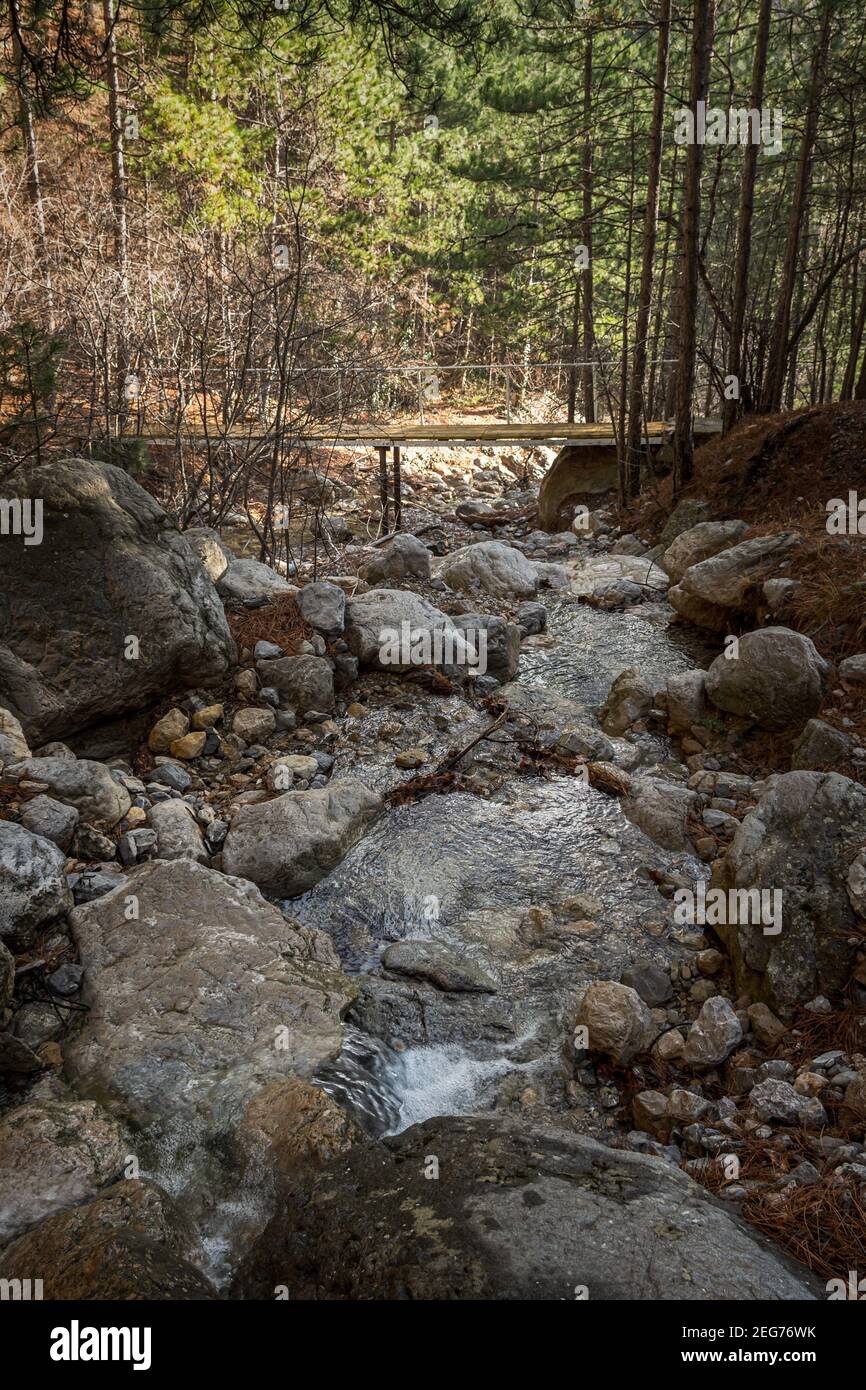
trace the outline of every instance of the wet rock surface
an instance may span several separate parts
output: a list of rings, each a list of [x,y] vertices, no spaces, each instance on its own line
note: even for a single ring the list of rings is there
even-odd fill
[[[618,528],[609,507],[551,536],[530,515],[535,494],[489,462],[477,495],[433,486],[435,524],[406,497],[405,532],[377,547],[362,503],[327,488],[332,514],[315,522],[332,564],[264,573],[203,527],[188,537],[243,638],[227,680],[168,689],[119,751],[101,728],[81,742],[30,747],[10,711],[0,713],[7,842],[26,835],[27,869],[50,860],[56,892],[0,953],[0,1066],[13,1116],[36,1104],[105,1105],[92,1124],[132,1125],[123,1142],[145,1176],[123,1188],[104,1164],[2,1252],[20,1262],[58,1249],[56,1297],[213,1297],[277,1211],[235,1288],[290,1286],[290,1297],[569,1297],[584,1268],[590,1298],[727,1297],[727,1255],[745,1297],[810,1297],[810,1277],[770,1251],[734,1213],[834,1184],[866,1190],[866,1153],[855,1132],[866,1114],[863,1053],[818,1042],[842,993],[866,998],[866,961],[858,939],[866,911],[865,826],[858,783],[823,768],[862,753],[831,706],[857,688],[857,657],[839,667],[839,688],[794,628],[741,628],[789,607],[788,538],[742,542],[743,522],[712,521],[703,503],[681,502],[660,544]],[[717,888],[783,890],[782,933],[696,911]],[[675,619],[677,591],[711,611],[718,634],[740,632],[740,665],[719,654],[721,639]],[[415,1175],[420,1151],[446,1161],[438,1179]],[[407,1200],[386,1215],[381,1178]],[[725,1165],[745,1152],[754,1166],[737,1178]]]
[[[581,1286],[592,1300],[812,1299],[821,1296],[824,1286],[781,1254],[689,1178],[658,1159],[613,1151],[584,1136],[552,1132],[502,1117],[435,1119],[381,1145],[364,1144],[330,1165],[272,1222],[239,1273],[234,1292],[241,1297],[270,1297],[276,1284],[287,1284],[299,1299],[441,1299],[572,1300]]]

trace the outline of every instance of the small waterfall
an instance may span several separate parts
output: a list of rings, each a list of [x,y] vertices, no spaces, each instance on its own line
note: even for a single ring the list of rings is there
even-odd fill
[[[509,1054],[527,1041],[521,1038],[491,1058],[472,1057],[462,1045],[418,1046],[398,1052],[380,1040],[348,1027],[339,1057],[321,1068],[313,1080],[349,1111],[362,1129],[375,1138],[394,1134],[434,1116],[472,1113],[490,1106],[497,1077],[530,1066],[534,1063],[516,1063]]]

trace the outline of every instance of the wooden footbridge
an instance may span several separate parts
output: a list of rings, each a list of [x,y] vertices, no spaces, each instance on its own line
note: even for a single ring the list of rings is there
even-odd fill
[[[268,369],[253,370],[241,389],[228,394],[216,374],[208,371],[186,382],[164,381],[159,370],[130,378],[135,384],[116,434],[158,445],[172,445],[182,441],[208,449],[229,447],[252,456],[265,450],[366,450],[378,452],[383,512],[393,495],[396,526],[400,529],[401,451],[406,449],[554,447],[558,454],[543,480],[539,500],[540,525],[555,526],[560,510],[573,495],[606,493],[617,483],[618,434],[613,422],[517,421],[512,416],[527,413],[521,404],[516,410],[511,375],[520,371],[525,390],[533,372],[557,371],[557,386],[541,392],[541,398],[559,400],[564,372],[574,381],[577,369],[605,370],[602,363],[538,363],[522,369],[507,363],[461,363],[444,366],[310,368],[302,372],[288,417],[275,408],[274,374]],[[504,402],[461,411],[456,405],[463,391],[440,393],[440,374],[460,373],[461,384],[469,370],[486,371],[488,386],[497,372],[504,378]],[[647,454],[659,454],[672,439],[672,422],[660,420],[645,423],[640,445]],[[719,420],[695,419],[694,436],[705,438],[721,431]],[[405,387],[394,384],[407,374],[412,382],[407,400]],[[414,391],[415,409],[407,407]],[[447,413],[464,417],[441,419]]]
[[[618,439],[611,422],[587,423],[542,422],[523,424],[510,422],[486,424],[471,421],[464,423],[378,426],[359,428],[341,428],[333,433],[305,433],[300,440],[305,446],[326,448],[373,449],[378,452],[381,502],[387,529],[389,513],[389,493],[393,494],[395,530],[401,529],[401,450],[405,448],[516,447],[551,446],[559,451],[541,484],[538,508],[540,526],[556,530],[561,509],[572,496],[606,492],[618,485]],[[647,422],[641,435],[641,447],[649,453],[661,451],[671,440],[673,425],[664,421]],[[721,421],[702,418],[693,422],[694,437],[706,438],[721,432]],[[393,467],[389,467],[389,453],[393,455]]]

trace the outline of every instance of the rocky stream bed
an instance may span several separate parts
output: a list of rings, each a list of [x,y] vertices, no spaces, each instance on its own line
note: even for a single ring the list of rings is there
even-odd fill
[[[44,1277],[52,1298],[258,1298],[805,1299],[823,1297],[833,1255],[809,1268],[767,1238],[772,1214],[821,1197],[856,1216],[866,1193],[866,1046],[858,1031],[866,997],[866,793],[859,779],[866,749],[818,716],[830,701],[866,690],[866,654],[832,668],[786,620],[793,535],[750,538],[744,525],[682,502],[656,541],[619,533],[611,512],[585,510],[554,536],[507,518],[535,496],[504,469],[430,488],[407,467],[407,533],[372,546],[357,521],[376,519],[369,495],[312,478],[347,538],[328,571],[282,573],[236,553],[204,526],[179,534],[156,502],[118,468],[75,460],[30,484],[46,498],[46,547],[0,561],[19,572],[0,634],[0,1277]],[[383,631],[412,633],[486,645],[486,666],[383,658]],[[730,913],[737,891],[781,893],[780,920]],[[728,896],[717,920],[696,918],[693,903],[716,888]],[[61,558],[69,606],[52,622]]]

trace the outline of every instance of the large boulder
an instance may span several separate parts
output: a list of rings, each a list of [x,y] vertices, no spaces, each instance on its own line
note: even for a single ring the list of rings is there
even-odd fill
[[[534,596],[539,586],[538,568],[514,547],[500,541],[488,540],[469,545],[451,553],[440,562],[437,569],[438,575],[450,588],[466,592],[479,591],[493,595],[527,597]]]
[[[727,633],[731,626],[732,612],[727,608],[700,598],[685,589],[681,583],[669,587],[667,595],[669,601],[680,618],[697,626],[714,632]]]
[[[116,1121],[92,1101],[33,1101],[15,1108],[0,1117],[0,1245],[29,1229],[45,1218],[94,1196],[100,1187],[120,1176],[130,1150],[129,1140]],[[36,1276],[43,1272],[39,1269],[30,1272]]]
[[[156,832],[157,840],[156,857],[162,860],[190,859],[206,864],[208,856],[196,819],[189,805],[181,799],[170,799],[152,805],[147,812],[148,825]]]
[[[816,713],[821,703],[830,668],[807,636],[783,627],[768,627],[747,633],[739,639],[737,657],[730,657],[724,653],[714,660],[706,675],[706,693],[714,705],[727,713],[748,719],[766,729],[776,731],[804,723]]]
[[[342,633],[345,623],[346,595],[340,587],[326,581],[318,581],[306,585],[298,591],[297,601],[301,616],[318,632],[328,637],[336,637]]]
[[[58,801],[48,796],[40,794],[28,801],[21,811],[21,824],[34,835],[41,836],[51,841],[64,851],[68,850],[80,818],[76,808]]]
[[[283,594],[295,594],[297,589],[286,578],[264,563],[251,558],[232,558],[227,568],[221,575],[217,583],[218,592],[224,598],[236,600],[253,605],[259,605]]]
[[[216,1298],[215,1291],[188,1259],[194,1248],[193,1232],[170,1197],[153,1183],[130,1178],[109,1186],[92,1200],[45,1218],[40,1224],[8,1245],[0,1256],[0,1279],[27,1281],[39,1270],[42,1297],[49,1301],[164,1300],[185,1301]]]
[[[776,572],[780,564],[789,557],[800,541],[796,534],[784,532],[755,538],[729,547],[689,567],[682,575],[680,583],[669,590],[668,598],[680,615],[703,626],[723,631],[731,613],[754,611],[761,603],[763,582]]]
[[[754,912],[743,913],[752,920],[715,927],[732,955],[740,990],[784,1012],[821,994],[831,996],[840,992],[848,980],[853,964],[858,920],[845,887],[849,868],[866,838],[866,788],[835,772],[796,771],[770,777],[755,809],[747,814],[735,834],[722,866],[721,885],[729,889],[760,889],[781,893],[781,931],[768,930]]]
[[[64,1048],[68,1075],[82,1092],[95,1094],[151,1136],[173,1134],[216,1144],[216,1136],[232,1134],[244,1107],[263,1086],[292,1074],[307,1076],[340,1050],[341,1016],[354,992],[326,935],[293,922],[264,900],[255,886],[183,859],[170,862],[157,860],[132,870],[115,890],[72,912],[72,929],[84,970],[84,1002],[89,1006],[81,1030]]]
[[[463,636],[457,629],[451,618],[415,592],[375,588],[362,596],[350,599],[347,604],[345,639],[352,653],[362,666],[400,672],[410,669],[415,664],[434,664],[448,668],[466,666],[471,653]],[[412,648],[417,649],[418,661],[412,658]]]
[[[826,1296],[823,1284],[680,1170],[657,1158],[609,1148],[584,1135],[544,1129],[502,1115],[434,1119],[381,1143],[363,1142],[296,1188],[243,1263],[233,1290],[238,1297],[272,1299],[275,1285],[288,1285],[294,1298],[305,1300],[375,1300],[592,1301],[814,1300]]]
[[[610,734],[618,735],[623,733],[635,722],[645,717],[653,706],[659,683],[643,675],[636,668],[630,667],[620,673],[612,684],[599,713],[599,719],[603,729]]]
[[[674,583],[678,583],[689,568],[737,543],[748,527],[744,521],[736,520],[720,522],[703,522],[679,534],[665,551],[661,564]]]
[[[335,700],[333,670],[327,658],[303,654],[261,660],[257,662],[256,668],[262,688],[274,687],[291,707],[302,713],[312,710],[326,712],[333,710]]]
[[[464,613],[453,617],[454,625],[467,639],[480,658],[483,644],[485,653],[486,672],[507,683],[517,672],[520,658],[521,631],[518,625],[496,615],[473,613]]]
[[[17,949],[24,949],[32,943],[41,927],[66,912],[72,905],[72,897],[65,874],[65,856],[54,843],[12,822],[0,820],[0,939]]]
[[[0,549],[0,684],[7,707],[20,721],[31,744],[66,735],[143,705],[170,687],[208,685],[224,675],[236,653],[222,606],[196,554],[154,499],[118,466],[71,458],[13,474],[5,485],[8,495],[43,499],[44,537],[41,545],[23,545],[23,539],[8,538]]]
[[[113,777],[109,769],[101,763],[86,759],[73,759],[52,756],[31,758],[15,766],[14,773],[20,779],[46,784],[53,799],[76,809],[83,820],[99,826],[111,827],[123,818],[131,805],[131,797],[124,785]]]
[[[381,807],[379,798],[356,779],[345,778],[324,788],[303,792],[288,792],[269,801],[242,806],[235,812],[223,848],[222,864],[226,873],[249,879],[270,894],[291,897],[309,890],[343,858]]]
[[[409,534],[400,534],[361,565],[358,572],[361,578],[370,585],[377,585],[390,581],[414,577],[429,579],[431,574],[431,553],[421,540]]]
[[[648,776],[633,779],[628,795],[620,803],[626,817],[656,843],[667,849],[675,851],[690,848],[689,831],[689,819],[697,809],[699,799],[696,792],[680,785]]]
[[[619,1065],[626,1065],[638,1053],[648,1048],[655,1034],[652,1017],[644,1001],[632,987],[613,981],[592,982],[584,993],[576,1019],[578,1028],[586,1030],[586,1050],[603,1053]]]

